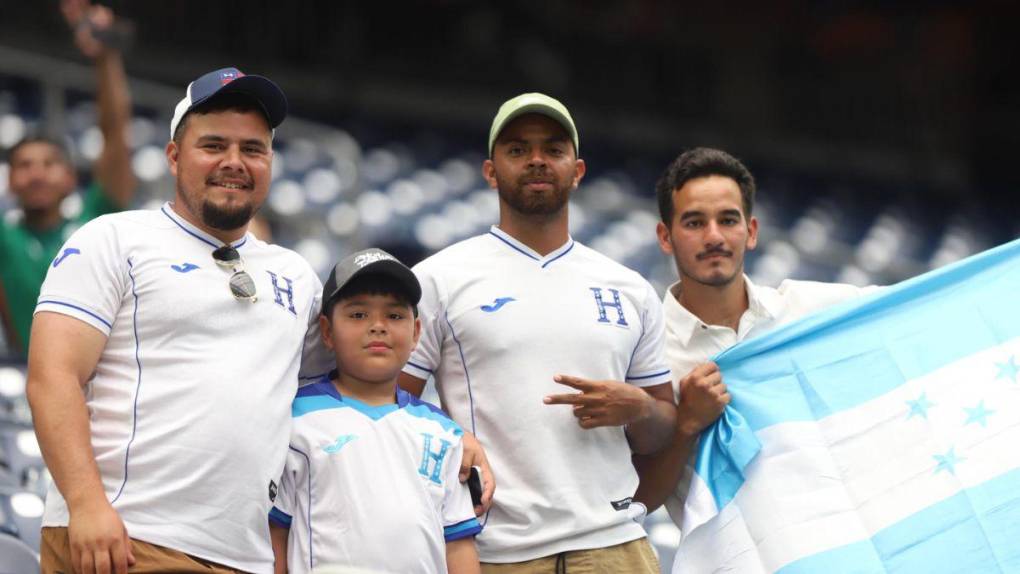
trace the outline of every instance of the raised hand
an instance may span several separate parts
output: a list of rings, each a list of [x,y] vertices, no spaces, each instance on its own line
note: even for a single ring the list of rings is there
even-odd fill
[[[581,427],[587,429],[599,427],[628,425],[647,418],[652,415],[655,399],[640,388],[620,381],[594,381],[566,375],[555,375],[554,381],[581,392],[553,395],[545,397],[544,402],[549,405],[573,405],[573,413]]]
[[[108,7],[97,5],[92,5],[89,0],[61,0],[61,11],[66,21],[73,31],[73,37],[76,45],[83,55],[91,59],[99,57],[107,48],[98,36],[112,27],[114,22],[114,14]]]

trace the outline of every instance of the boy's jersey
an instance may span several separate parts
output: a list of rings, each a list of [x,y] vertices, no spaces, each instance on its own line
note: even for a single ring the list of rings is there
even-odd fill
[[[277,526],[289,527],[288,564],[291,573],[310,572],[313,568],[330,565],[345,565],[385,572],[446,573],[445,543],[476,534],[482,529],[474,515],[468,488],[457,479],[462,456],[462,430],[439,409],[398,389],[395,404],[371,406],[351,397],[342,397],[327,376],[299,390],[292,407],[293,422],[290,450],[270,520]]]

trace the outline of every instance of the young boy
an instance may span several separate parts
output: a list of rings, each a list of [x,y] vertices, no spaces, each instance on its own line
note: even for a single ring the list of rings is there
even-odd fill
[[[351,255],[336,265],[324,287],[320,329],[323,343],[335,354],[337,370],[299,390],[292,407],[293,425],[287,462],[269,519],[277,572],[308,572],[319,566],[351,566],[375,571],[403,573],[479,573],[479,565],[473,537],[482,529],[475,517],[467,487],[458,481],[463,431],[441,411],[397,388],[397,378],[419,338],[420,326],[416,308],[422,290],[413,272],[383,250],[369,249]]]

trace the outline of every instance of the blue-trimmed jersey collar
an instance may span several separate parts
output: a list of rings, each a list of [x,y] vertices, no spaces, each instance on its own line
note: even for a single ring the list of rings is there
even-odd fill
[[[364,405],[365,403],[353,397],[343,397],[331,379],[332,373],[321,376],[313,382],[299,388],[295,398],[311,396],[322,395],[330,396],[338,401],[351,404],[355,402]],[[397,408],[403,408],[412,402],[412,396],[401,388],[397,387],[395,393],[395,402],[390,404],[395,404]]]
[[[543,256],[528,246],[518,240],[501,229],[497,225],[493,225],[490,229],[489,233],[508,247],[518,252],[522,255],[534,260],[545,267],[554,261],[568,254],[573,248],[575,243],[572,237],[568,235],[567,241],[560,247]]]
[[[175,212],[170,201],[166,201],[160,210],[183,231],[216,249],[224,245],[223,241],[197,227],[186,220]],[[230,244],[236,249],[242,247],[248,241],[248,234],[246,234]]]
[[[292,406],[292,416],[296,417],[311,412],[323,409],[349,407],[376,421],[391,413],[402,410],[414,416],[435,421],[445,430],[451,431],[458,436],[464,432],[443,410],[414,396],[398,387],[395,391],[395,402],[377,406],[369,405],[353,397],[344,397],[333,383],[330,375],[324,375],[314,382],[299,388]]]

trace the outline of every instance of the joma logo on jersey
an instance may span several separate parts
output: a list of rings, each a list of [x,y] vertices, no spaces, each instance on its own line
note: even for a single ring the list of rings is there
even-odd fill
[[[629,324],[627,323],[619,291],[617,289],[609,288],[605,289],[611,294],[611,301],[607,301],[607,296],[603,294],[603,289],[598,287],[590,287],[589,289],[593,294],[596,305],[598,315],[597,322],[602,323],[615,325],[629,328]],[[615,310],[616,322],[612,321],[609,316],[610,310]]]
[[[71,255],[75,254],[79,254],[82,252],[78,249],[73,247],[64,249],[63,253],[54,259],[52,263],[52,267],[55,268],[59,266],[65,259]]]
[[[423,452],[421,465],[419,469],[419,474],[436,484],[441,484],[441,475],[443,462],[451,443],[444,439],[439,439],[440,445],[437,453],[431,449],[432,443],[433,435],[426,433],[421,433],[423,440]]]

